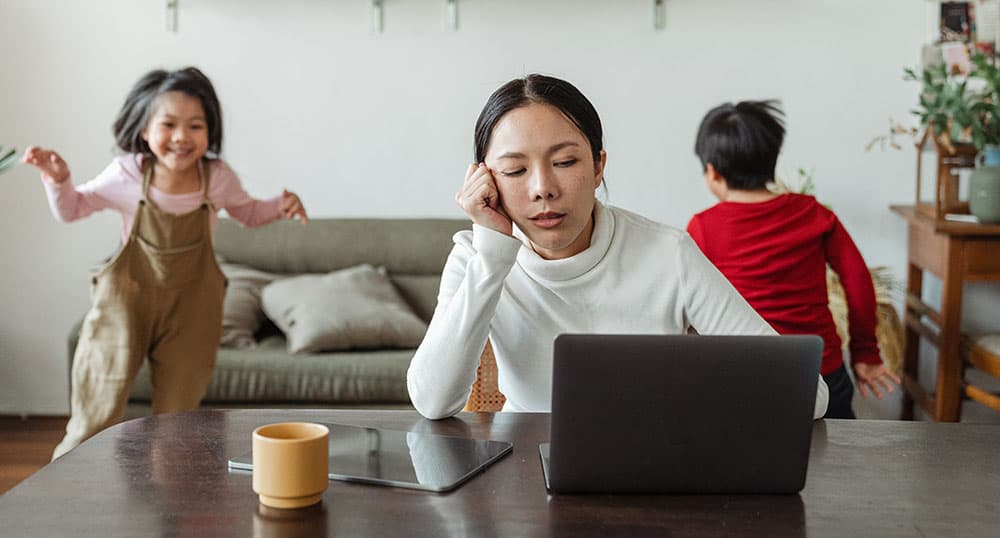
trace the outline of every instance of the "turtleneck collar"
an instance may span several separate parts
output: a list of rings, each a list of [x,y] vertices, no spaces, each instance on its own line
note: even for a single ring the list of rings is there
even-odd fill
[[[594,224],[590,244],[588,248],[577,254],[568,258],[549,260],[543,258],[534,252],[527,237],[515,224],[513,228],[514,236],[524,243],[517,256],[517,263],[530,275],[538,280],[557,281],[567,281],[578,277],[586,273],[596,266],[604,257],[609,250],[615,227],[614,214],[595,199],[594,216]]]

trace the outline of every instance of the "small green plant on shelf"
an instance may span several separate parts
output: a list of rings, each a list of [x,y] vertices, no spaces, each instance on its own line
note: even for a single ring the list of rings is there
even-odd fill
[[[950,149],[953,143],[965,143],[974,145],[979,151],[988,146],[1000,146],[1000,68],[995,55],[976,54],[971,57],[973,68],[967,77],[950,75],[944,63],[926,67],[919,72],[911,68],[904,68],[904,80],[922,83],[917,106],[911,112],[918,120],[919,126],[906,126],[890,118],[888,133],[876,137],[865,146],[869,151],[875,147],[901,149],[898,137],[911,137],[916,142],[925,130],[930,130],[939,144]]]
[[[962,125],[967,135],[978,150],[982,150],[985,146],[1000,146],[1000,68],[997,64],[996,57],[978,54],[971,58],[974,66],[969,78],[975,78],[983,84],[983,88],[973,94],[969,107],[970,115]]]

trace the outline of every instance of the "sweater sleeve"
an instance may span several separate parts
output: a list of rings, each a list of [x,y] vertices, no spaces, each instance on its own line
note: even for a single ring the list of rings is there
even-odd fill
[[[70,222],[84,218],[98,211],[116,207],[115,201],[122,197],[124,187],[120,171],[120,167],[116,162],[112,162],[108,167],[93,179],[79,186],[74,186],[71,178],[61,183],[56,183],[46,175],[42,174],[43,183],[52,213],[59,222]]]
[[[235,219],[245,226],[254,227],[266,225],[278,219],[280,215],[281,195],[263,200],[254,198],[247,193],[235,172],[225,163],[220,160],[213,164],[211,181],[217,196],[213,201],[219,209],[224,209]]]
[[[495,312],[506,278],[515,262],[521,242],[515,238],[474,224],[472,232],[459,232],[455,237],[455,244],[443,271],[437,306],[425,336],[414,356],[407,372],[407,385],[410,398],[417,411],[427,418],[436,419],[450,417],[461,411],[470,393],[475,377],[479,359],[488,336],[490,322]]]
[[[848,314],[849,346],[852,363],[861,362],[878,365],[882,363],[876,335],[877,315],[877,308],[871,275],[861,254],[839,219],[834,216],[832,229],[826,238],[825,249],[827,261],[838,275],[844,288]]]
[[[749,305],[732,285],[701,252],[688,236],[680,242],[677,272],[681,277],[681,291],[685,316],[689,323],[701,334],[744,335],[777,335],[774,329]],[[818,376],[817,392],[814,407],[814,419],[822,418],[826,413],[829,397],[828,388],[822,376]]]

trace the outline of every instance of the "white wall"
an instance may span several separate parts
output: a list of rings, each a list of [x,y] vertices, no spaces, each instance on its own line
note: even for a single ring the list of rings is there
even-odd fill
[[[908,0],[668,0],[666,30],[652,30],[652,0],[460,0],[460,31],[445,30],[443,0],[386,0],[385,33],[373,34],[366,0],[299,0],[276,2],[225,0],[182,1],[178,34],[165,32],[163,2],[39,0],[0,0],[0,145],[40,144],[60,149],[80,182],[99,172],[113,155],[110,124],[127,90],[137,77],[151,68],[199,65],[215,82],[225,111],[225,155],[253,194],[270,195],[285,187],[298,191],[313,216],[462,216],[451,200],[471,157],[473,123],[489,92],[510,78],[537,71],[568,78],[593,100],[605,122],[610,202],[681,227],[691,214],[712,203],[691,148],[701,114],[721,101],[781,97],[788,115],[788,138],[778,171],[815,168],[819,196],[840,214],[870,264],[891,265],[901,277],[905,254],[905,226],[886,206],[913,201],[913,151],[864,153],[865,142],[886,129],[890,115],[901,120],[915,103],[916,87],[901,80],[902,68],[917,63],[927,24],[925,3]],[[86,271],[117,245],[118,216],[106,213],[68,226],[53,221],[35,173],[22,166],[2,176],[0,252],[0,413],[62,413],[66,411],[65,337],[70,326],[88,307]]]

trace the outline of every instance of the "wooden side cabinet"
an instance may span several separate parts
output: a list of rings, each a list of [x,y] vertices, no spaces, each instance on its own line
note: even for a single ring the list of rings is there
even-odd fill
[[[902,419],[913,419],[914,403],[919,405],[936,421],[959,422],[962,396],[965,392],[961,324],[963,284],[967,282],[1000,281],[1000,226],[934,220],[915,210],[913,206],[891,206],[891,210],[905,219],[908,225],[908,268],[905,317],[906,337],[902,380],[904,389]],[[937,348],[938,369],[934,393],[927,390],[918,382],[920,338],[925,339]],[[940,311],[922,301],[924,271],[937,275],[942,284]]]

